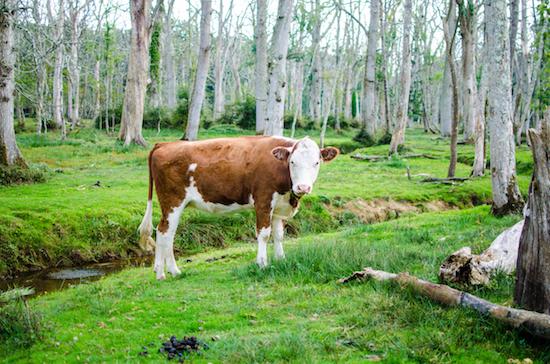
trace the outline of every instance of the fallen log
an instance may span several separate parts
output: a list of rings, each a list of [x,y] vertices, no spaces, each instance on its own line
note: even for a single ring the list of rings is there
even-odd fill
[[[454,184],[454,182],[462,182],[466,181],[470,179],[469,177],[461,178],[463,177],[456,177],[442,178],[428,177],[421,180],[420,181],[420,182],[425,183],[435,183],[450,184]]]
[[[440,266],[439,277],[442,282],[450,282],[471,285],[485,285],[489,283],[491,277],[499,271],[506,273],[512,273],[516,268],[520,238],[524,223],[524,220],[522,220],[500,234],[482,254],[478,255],[472,255],[470,247],[464,247],[448,256]]]
[[[338,283],[345,283],[356,280],[361,280],[374,279],[378,281],[393,281],[398,283],[402,287],[409,287],[420,294],[445,305],[452,306],[460,306],[473,309],[484,315],[491,317],[508,325],[525,331],[535,336],[548,340],[550,340],[550,315],[519,309],[512,308],[495,304],[468,293],[450,287],[442,284],[437,284],[423,280],[405,273],[398,274],[377,270],[368,267],[360,271],[355,272],[350,276],[339,280]]]
[[[364,154],[364,155],[358,153],[350,156],[352,159],[369,161],[373,161],[374,162],[384,160],[388,160],[389,158],[388,156],[378,155],[368,155]],[[437,159],[437,157],[427,154],[422,153],[418,154],[408,154],[400,156],[402,159],[413,158]]]

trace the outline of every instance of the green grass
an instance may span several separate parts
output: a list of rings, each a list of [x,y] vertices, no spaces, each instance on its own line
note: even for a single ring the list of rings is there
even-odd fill
[[[146,162],[148,149],[136,147],[123,147],[114,137],[90,128],[83,128],[71,133],[67,141],[61,142],[56,132],[41,137],[31,133],[18,134],[18,142],[27,160],[33,165],[49,168],[47,183],[0,187],[0,276],[19,271],[55,265],[60,266],[127,256],[138,253],[136,228],[141,220],[145,205],[148,179]],[[438,159],[396,159],[373,163],[356,161],[343,154],[333,162],[323,166],[312,196],[305,199],[304,206],[291,224],[290,231],[296,233],[320,232],[333,230],[340,226],[358,222],[349,212],[338,212],[335,218],[329,212],[331,207],[356,198],[367,200],[388,199],[407,201],[415,204],[428,201],[441,200],[460,207],[490,202],[490,178],[484,177],[453,186],[420,183],[418,177],[408,180],[406,174],[407,165],[413,175],[426,173],[439,177],[445,177],[448,164],[448,142],[435,136],[424,134],[420,129],[407,130],[406,147],[413,153],[430,153]],[[185,212],[176,240],[176,247],[180,252],[193,253],[212,247],[228,246],[236,242],[253,238],[253,215],[249,213],[231,215],[221,218],[194,211]],[[518,178],[522,191],[526,192],[529,181],[529,151],[523,146],[517,153],[523,173]],[[149,143],[179,139],[182,132],[175,130],[162,130],[159,135],[155,130],[145,130],[144,134]],[[248,132],[222,125],[201,132],[200,138],[241,135]],[[356,131],[351,130],[340,134],[328,132],[327,145],[348,145]],[[385,154],[388,146],[377,146],[359,151],[371,154]],[[458,163],[457,176],[468,176],[470,166]],[[459,155],[473,156],[472,146],[459,146]],[[298,138],[308,134],[313,138],[319,138],[315,131],[299,131]],[[158,221],[159,209],[155,202],[155,221]]]
[[[38,311],[49,331],[31,349],[0,345],[0,354],[9,362],[165,362],[165,358],[156,353],[162,339],[171,336],[194,335],[206,341],[217,334],[221,339],[210,343],[210,349],[192,362],[224,362],[239,363],[262,362],[365,362],[366,355],[379,355],[388,363],[504,363],[509,358],[530,358],[539,364],[550,361],[550,349],[523,334],[469,310],[445,307],[388,283],[358,283],[341,286],[335,280],[367,265],[396,272],[407,271],[424,279],[435,280],[439,264],[448,253],[468,244],[477,252],[485,248],[501,230],[517,221],[520,217],[493,218],[487,206],[465,210],[423,214],[372,225],[349,228],[338,232],[305,236],[286,243],[287,259],[273,264],[265,270],[259,270],[253,263],[255,252],[254,246],[241,244],[222,251],[213,251],[194,256],[191,263],[179,262],[183,272],[181,277],[156,282],[151,268],[133,268],[90,284],[86,284],[32,299],[31,307]],[[501,276],[489,287],[472,290],[475,294],[501,304],[511,305],[513,279]],[[144,345],[149,346],[149,358],[137,356]],[[208,263],[206,258],[222,256],[227,258]]]

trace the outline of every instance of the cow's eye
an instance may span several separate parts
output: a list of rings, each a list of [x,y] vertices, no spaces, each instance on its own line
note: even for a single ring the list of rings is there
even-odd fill
[[[318,166],[320,163],[318,160],[315,164],[315,166]]]
[[[295,164],[294,161],[289,162],[293,165]]]

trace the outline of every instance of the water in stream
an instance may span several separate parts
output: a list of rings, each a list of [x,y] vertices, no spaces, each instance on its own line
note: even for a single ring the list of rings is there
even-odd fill
[[[96,263],[84,266],[67,268],[57,268],[47,269],[35,272],[23,273],[14,278],[0,281],[0,292],[16,287],[32,287],[35,291],[34,295],[38,295],[67,288],[73,285],[97,280],[107,275],[115,273],[129,267],[151,266],[152,257],[141,257],[125,260],[121,260],[103,263]]]

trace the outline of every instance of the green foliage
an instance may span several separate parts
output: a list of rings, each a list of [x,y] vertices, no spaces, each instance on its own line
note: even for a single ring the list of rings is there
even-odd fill
[[[0,344],[17,348],[32,345],[36,340],[41,338],[42,327],[41,316],[32,309],[25,300],[24,296],[32,294],[32,289],[26,288],[16,288],[0,293]]]
[[[352,118],[357,118],[358,116],[356,112],[357,110],[357,105],[359,94],[355,91],[352,92],[351,108]]]
[[[376,145],[389,145],[391,142],[392,134],[387,131],[385,131],[383,135],[380,137],[376,143]]]
[[[366,128],[361,128],[359,131],[353,138],[354,141],[359,143],[363,146],[368,147],[375,145],[375,141],[373,137],[367,132]]]
[[[250,95],[246,95],[245,97],[230,105],[226,105],[224,113],[214,122],[222,124],[233,124],[238,126],[243,129],[254,130],[256,123],[256,105],[254,96]]]
[[[100,122],[101,124],[101,129],[105,129],[105,118],[108,118],[109,126],[111,128],[113,128],[113,122],[115,126],[119,126],[121,122],[122,114],[122,109],[123,105],[121,104],[113,108],[111,108],[106,111],[104,109],[101,113],[94,121],[95,128],[100,129]]]
[[[38,183],[45,182],[46,178],[47,168],[44,166],[32,166],[28,168],[23,168],[19,166],[0,166],[0,186],[6,186],[27,183]]]
[[[151,35],[151,41],[149,49],[150,65],[149,69],[150,71],[150,78],[156,81],[160,80],[159,79],[160,71],[160,57],[161,59],[160,50],[160,40],[162,28],[161,22],[156,22],[153,27]]]

